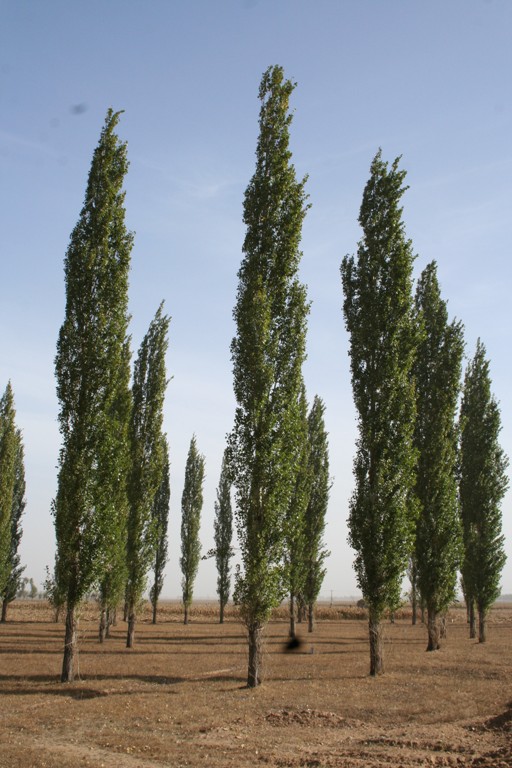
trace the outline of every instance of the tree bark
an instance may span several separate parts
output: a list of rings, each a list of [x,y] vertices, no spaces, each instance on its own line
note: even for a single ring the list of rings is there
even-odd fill
[[[8,601],[4,599],[2,602],[1,623],[5,623],[7,620],[7,613]]]
[[[74,678],[74,662],[77,651],[76,619],[74,606],[68,606],[66,614],[65,638],[63,662],[61,678],[61,682],[73,682]]]
[[[472,600],[469,605],[469,635],[470,639],[476,639],[476,623],[475,606]]]
[[[479,643],[483,643],[486,642],[486,612],[480,605],[478,609],[479,623]]]
[[[102,643],[104,642],[106,635],[108,622],[107,615],[107,610],[106,605],[102,605],[101,610],[100,616],[99,631],[99,642]]]
[[[370,676],[376,676],[384,673],[383,656],[382,627],[381,624],[380,617],[374,613],[370,607],[369,614],[369,630],[370,652]]]
[[[289,635],[290,639],[296,639],[296,633],[295,602],[295,597],[292,592],[290,595],[289,607],[290,617],[290,622]]]
[[[185,604],[184,607],[184,623],[186,626],[189,622],[189,608],[187,604]]]
[[[152,622],[153,625],[156,625],[157,621],[157,601],[156,599],[153,603]]]
[[[440,646],[439,641],[439,629],[437,619],[437,612],[430,608],[428,608],[427,626],[428,634],[428,640],[427,651],[432,651],[439,650]]]
[[[445,640],[446,638],[447,640],[447,619],[446,614],[443,614],[440,619],[440,638]]]
[[[412,612],[412,625],[416,625],[417,621],[417,591],[415,586],[413,585],[411,594]]]
[[[314,603],[309,603],[308,610],[308,632],[311,632],[310,633],[314,631]]]
[[[247,685],[250,689],[261,684],[261,667],[262,649],[261,644],[262,626],[257,622],[249,626],[248,631],[249,656]]]
[[[127,639],[126,648],[132,648],[134,644],[134,636],[136,619],[135,610],[132,606],[128,613],[128,624]]]
[[[221,624],[225,623],[224,622],[224,609],[225,607],[223,601],[220,602],[219,622]]]

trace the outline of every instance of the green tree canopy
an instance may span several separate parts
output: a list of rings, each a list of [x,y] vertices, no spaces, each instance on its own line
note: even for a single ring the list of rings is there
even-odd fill
[[[2,602],[2,622],[6,621],[7,606],[16,596],[24,568],[21,563],[18,551],[22,533],[22,517],[25,507],[25,488],[24,451],[21,430],[16,427],[15,416],[14,396],[11,384],[9,381],[0,402],[0,595]]]

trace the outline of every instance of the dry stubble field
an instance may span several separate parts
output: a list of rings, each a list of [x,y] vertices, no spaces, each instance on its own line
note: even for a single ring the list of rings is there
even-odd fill
[[[512,605],[493,608],[486,645],[468,639],[464,610],[452,610],[448,622],[448,638],[439,652],[426,654],[426,630],[420,625],[413,627],[406,615],[385,627],[385,675],[375,680],[368,677],[367,624],[346,606],[321,610],[323,617],[312,636],[299,624],[303,644],[297,652],[284,653],[288,623],[278,618],[270,623],[265,634],[265,683],[255,691],[245,688],[247,653],[243,628],[233,616],[222,626],[216,623],[214,606],[194,606],[191,625],[183,626],[178,605],[164,603],[157,626],[150,625],[148,612],[138,624],[135,649],[125,650],[125,626],[121,621],[103,646],[96,641],[96,612],[90,607],[80,620],[80,681],[63,685],[59,682],[64,626],[53,623],[51,610],[44,604],[25,602],[11,605],[8,624],[0,625],[0,768],[74,768],[81,766],[124,768],[162,768],[166,766],[223,766],[383,768],[402,766],[512,766]]]

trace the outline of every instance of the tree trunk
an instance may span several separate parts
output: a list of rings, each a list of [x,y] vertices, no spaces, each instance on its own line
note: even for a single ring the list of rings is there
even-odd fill
[[[261,684],[261,665],[262,649],[261,644],[262,626],[258,623],[253,623],[248,629],[249,653],[247,687],[252,688]]]
[[[189,622],[189,608],[187,604],[185,604],[184,607],[184,623],[186,626]]]
[[[308,632],[311,632],[310,633],[314,631],[314,603],[310,603],[308,607]]]
[[[123,615],[123,619],[126,623],[128,621],[129,613],[129,601],[126,599],[125,598]]]
[[[75,610],[74,606],[68,606],[66,614],[65,635],[65,640],[63,662],[61,678],[61,682],[73,682],[74,678],[74,660],[77,653],[77,646],[76,623]]]
[[[380,618],[370,607],[369,612],[369,630],[370,652],[370,676],[376,676],[384,673],[383,654],[382,629]]]
[[[296,639],[295,609],[295,597],[292,592],[290,595],[289,607],[290,617],[290,622],[289,635],[290,639]]]
[[[128,624],[127,639],[126,648],[132,648],[134,644],[134,637],[136,618],[135,611],[134,607],[130,607],[128,614]]]
[[[413,585],[411,593],[412,613],[412,625],[416,625],[417,621],[417,591],[415,585]]]
[[[157,610],[158,604],[157,600],[154,600],[153,604],[152,619],[152,624],[156,626],[157,620]]]
[[[7,620],[7,613],[8,601],[4,599],[2,602],[1,623],[5,623]]]
[[[447,619],[446,614],[443,614],[440,619],[440,638],[444,640],[447,639]]]
[[[225,607],[223,601],[221,601],[220,604],[219,623],[222,624],[224,623],[224,609]]]
[[[115,608],[107,607],[106,614],[106,620],[105,637],[106,639],[110,638],[111,634],[110,629],[111,631],[111,627],[115,622]]]
[[[479,623],[479,643],[483,643],[486,642],[486,612],[480,605],[478,609]]]
[[[475,606],[473,601],[470,601],[469,608],[469,635],[470,639],[476,638],[476,623]]]
[[[99,642],[102,643],[104,642],[106,635],[108,622],[106,605],[102,605],[101,610],[100,616],[99,631]]]
[[[428,632],[428,640],[427,651],[434,651],[440,649],[439,638],[439,629],[437,619],[437,612],[430,608],[428,608],[427,628]]]

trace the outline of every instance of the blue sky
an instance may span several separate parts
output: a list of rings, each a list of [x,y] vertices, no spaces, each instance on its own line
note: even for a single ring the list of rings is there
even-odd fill
[[[180,595],[179,534],[184,467],[192,433],[207,461],[201,538],[205,552],[212,544],[214,503],[226,433],[230,430],[234,411],[229,344],[234,332],[232,317],[243,238],[242,207],[244,191],[253,172],[258,125],[258,87],[262,73],[270,64],[280,64],[295,82],[291,147],[298,176],[307,174],[311,208],[304,224],[301,274],[312,302],[305,375],[310,401],[316,393],[325,400],[333,482],[326,537],[331,554],[322,594],[351,595],[357,592],[346,525],[356,430],[339,272],[342,256],[355,252],[360,234],[357,217],[372,158],[380,146],[387,161],[401,155],[410,188],[403,198],[405,227],[417,254],[416,275],[434,258],[450,313],[463,321],[469,358],[480,336],[490,357],[494,392],[502,407],[502,446],[512,456],[510,329],[512,160],[512,4],[507,0],[308,0],[90,0],[86,3],[67,0],[0,0],[0,217],[2,277],[0,281],[0,390],[11,379],[26,450],[27,504],[21,553],[29,575],[42,582],[45,564],[53,565],[54,538],[50,507],[56,488],[56,467],[60,445],[53,365],[57,335],[64,316],[63,258],[81,208],[91,160],[108,107],[125,110],[117,131],[128,144],[130,167],[126,180],[127,225],[135,232],[130,291],[134,353],[161,299],[171,317],[165,426],[171,447],[170,557],[164,595]],[[503,575],[503,591],[512,592],[512,498],[509,492],[502,507],[509,559]],[[216,572],[212,560],[200,564],[195,595],[215,597]]]

